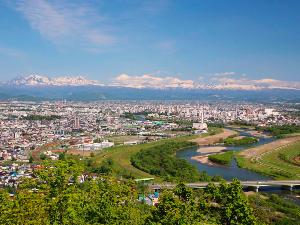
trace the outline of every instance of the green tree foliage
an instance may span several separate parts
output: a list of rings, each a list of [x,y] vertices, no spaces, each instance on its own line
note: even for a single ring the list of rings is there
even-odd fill
[[[220,222],[223,224],[233,225],[234,224],[253,225],[257,223],[251,208],[242,190],[242,186],[238,180],[233,180],[232,184],[228,184],[224,182],[217,186],[213,184],[208,185],[208,186],[205,190],[205,198],[208,202],[212,202],[216,204],[211,204],[212,211],[214,211],[220,215]]]
[[[39,156],[39,157],[41,160],[45,160],[46,159],[46,155],[43,153],[42,152]]]
[[[229,137],[224,140],[224,145],[227,146],[235,146],[244,145],[248,145],[258,142],[258,139],[254,137],[244,137],[240,139],[236,139],[236,138]]]
[[[300,206],[294,202],[290,200],[284,199],[285,198],[275,194],[259,194],[259,193],[249,197],[250,204],[254,209],[254,214],[262,223],[267,224],[275,224],[298,225],[300,220]]]
[[[219,185],[210,184],[205,190],[193,190],[180,183],[172,190],[165,190],[161,192],[158,204],[154,206],[150,206],[137,201],[138,193],[136,184],[130,180],[122,181],[110,176],[102,176],[97,179],[88,179],[80,183],[78,177],[83,173],[84,163],[79,163],[72,159],[54,161],[45,161],[41,170],[35,171],[35,178],[25,178],[12,198],[6,190],[0,190],[0,224],[11,225],[67,225],[71,224],[82,225],[118,224],[151,225],[172,225],[233,224],[248,225],[257,223],[251,208],[239,182],[235,179],[232,184],[223,183]],[[299,208],[295,204],[287,203],[280,197],[273,195],[267,199],[251,200],[251,204],[256,208],[255,212],[264,211],[270,207],[273,216],[277,211],[288,216],[275,218],[278,224],[296,224],[299,220]],[[272,220],[263,220],[267,224],[271,224]],[[263,216],[267,214],[259,213]]]
[[[176,158],[174,155],[178,150],[184,148],[194,146],[194,143],[185,141],[186,142],[178,142],[174,141],[172,142],[168,142],[158,146],[150,147],[152,148],[143,149],[134,155],[131,159],[131,164],[139,169],[151,174],[162,177],[166,180],[179,180],[189,182],[198,181],[200,176],[197,168],[190,164],[185,160]]]
[[[228,224],[253,225],[257,223],[251,208],[242,190],[242,188],[239,182],[235,180],[232,184],[222,183],[219,187],[211,184],[207,187],[203,193],[199,195],[194,191],[181,184],[180,184],[172,191],[168,190],[164,191],[156,208],[153,209],[151,220],[153,222],[164,225],[179,224]]]
[[[61,153],[59,155],[59,160],[65,160],[66,158],[65,152]]]
[[[89,171],[95,173],[100,174],[104,174],[108,175],[112,173],[113,171],[114,162],[113,162],[112,158],[110,158],[103,160],[103,161],[100,165],[96,165],[90,166]]]
[[[29,163],[33,163],[34,159],[32,155],[30,155],[29,158]]]
[[[62,161],[60,160],[55,162],[44,162],[44,169],[36,171],[35,175],[39,179],[25,179],[15,194],[14,198],[10,198],[6,191],[0,191],[0,224],[16,225],[39,224],[51,224],[55,225],[66,224],[76,224],[80,225],[99,224],[144,224],[147,216],[149,216],[150,208],[145,208],[144,205],[136,204],[137,194],[134,184],[130,182],[122,182],[110,177],[103,177],[97,180],[88,180],[81,184],[78,179],[79,175],[83,172],[81,166],[72,161]]]
[[[298,125],[290,125],[286,124],[288,125],[277,125],[266,127],[256,127],[257,130],[271,133],[271,134],[280,138],[281,137],[287,134],[291,134],[300,132],[300,126]]]

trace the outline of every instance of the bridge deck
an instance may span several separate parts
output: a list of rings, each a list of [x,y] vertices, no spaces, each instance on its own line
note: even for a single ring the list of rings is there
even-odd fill
[[[254,187],[273,186],[287,186],[291,187],[296,186],[300,186],[300,180],[268,180],[266,181],[241,181],[241,185],[244,187]],[[175,187],[177,185],[173,184],[168,184],[157,184],[149,185],[150,188],[155,189],[171,189]],[[199,182],[197,183],[187,183],[186,186],[193,188],[204,188],[210,183],[208,182]],[[221,183],[219,182],[210,182],[213,183],[216,185],[218,185]],[[227,184],[232,183],[230,182],[226,182]]]

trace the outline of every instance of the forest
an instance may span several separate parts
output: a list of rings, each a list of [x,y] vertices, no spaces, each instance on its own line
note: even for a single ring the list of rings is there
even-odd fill
[[[132,165],[143,171],[147,172],[147,173],[161,177],[168,181],[179,180],[187,182],[191,182],[198,181],[200,176],[197,168],[190,164],[185,160],[176,158],[174,155],[177,151],[183,148],[190,147],[194,146],[195,144],[191,142],[186,141],[182,142],[173,141],[171,142],[167,142],[160,145],[148,148],[142,149],[137,153],[131,157],[131,161]]]
[[[268,132],[275,136],[279,138],[284,137],[284,135],[292,134],[295,133],[299,133],[300,131],[300,126],[298,125],[292,125],[286,124],[288,125],[277,125],[265,127],[256,127],[256,130],[267,132]]]
[[[227,146],[233,146],[248,145],[258,142],[258,139],[254,137],[244,137],[240,139],[237,139],[233,137],[229,137],[224,140],[224,145]]]
[[[71,224],[82,225],[117,224],[152,225],[184,225],[189,224],[193,225],[232,224],[250,225],[261,224],[296,224],[300,219],[299,211],[300,207],[291,202],[287,201],[276,195],[268,195],[254,194],[250,196],[245,195],[238,179],[229,184],[222,181],[219,186],[211,183],[204,189],[191,189],[180,183],[173,189],[161,190],[159,194],[159,202],[155,205],[149,205],[142,201],[138,201],[138,196],[154,192],[145,186],[137,184],[133,179],[120,179],[114,176],[104,175],[92,176],[86,173],[84,164],[75,160],[62,159],[57,161],[44,161],[42,168],[34,171],[34,178],[25,178],[16,190],[0,189],[0,224],[11,225],[67,225]],[[81,181],[84,173],[85,180]]]

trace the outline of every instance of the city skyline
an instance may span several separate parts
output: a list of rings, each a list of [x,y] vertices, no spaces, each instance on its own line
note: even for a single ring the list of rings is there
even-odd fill
[[[4,1],[0,2],[0,12],[3,18],[0,23],[0,60],[0,80],[7,80],[31,74],[45,74],[50,77],[56,77],[64,75],[83,75],[87,78],[106,84],[117,84],[121,86],[137,87],[154,85],[163,86],[167,83],[173,83],[178,86],[195,87],[194,83],[201,85],[215,83],[221,85],[228,82],[232,86],[245,85],[249,87],[258,84],[293,87],[299,86],[299,68],[298,64],[300,52],[298,37],[300,33],[298,28],[299,18],[298,13],[300,5],[297,1],[287,1],[283,2],[273,1],[264,2],[258,1],[245,2],[237,1],[216,1],[212,2],[198,1],[181,2],[174,1],[73,1],[40,0],[18,1]]]

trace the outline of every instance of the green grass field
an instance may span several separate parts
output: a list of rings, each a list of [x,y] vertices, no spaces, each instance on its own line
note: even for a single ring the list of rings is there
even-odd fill
[[[135,154],[141,150],[141,149],[148,148],[160,145],[164,143],[170,142],[175,140],[176,141],[186,141],[194,139],[200,137],[204,137],[213,134],[219,133],[223,130],[220,128],[210,128],[210,130],[207,134],[197,135],[192,135],[182,136],[174,138],[161,140],[137,145],[126,146],[122,145],[108,148],[99,152],[95,155],[95,159],[97,163],[101,163],[104,160],[110,158],[114,161],[113,169],[119,173],[123,172],[131,175],[136,178],[148,178],[152,177],[155,178],[155,181],[158,182],[162,180],[161,178],[153,176],[134,167],[130,162],[131,156]]]
[[[131,141],[140,140],[139,136],[135,135],[121,135],[117,136],[117,135],[115,136],[111,136],[107,138],[110,141],[114,142],[115,145],[120,145],[125,143],[123,142]]]
[[[295,142],[295,143],[285,146],[280,147],[273,150],[252,158],[245,158],[238,154],[236,157],[239,167],[246,168],[277,179],[300,179],[300,166],[295,164],[292,160],[294,160],[296,156],[300,156],[300,141]]]
[[[225,165],[230,165],[230,164],[232,160],[234,155],[234,151],[227,151],[223,153],[213,154],[208,156],[208,159],[213,162],[218,164]]]

